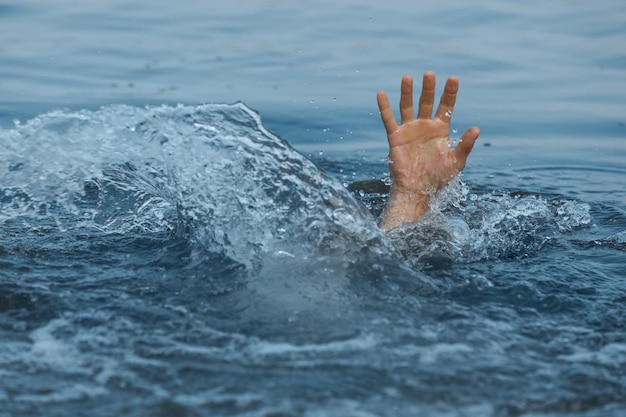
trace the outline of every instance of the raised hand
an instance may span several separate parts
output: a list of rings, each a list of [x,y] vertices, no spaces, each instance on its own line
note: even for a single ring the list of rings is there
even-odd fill
[[[413,79],[409,74],[402,77],[400,107],[401,125],[397,124],[387,96],[383,91],[378,92],[377,99],[381,117],[387,133],[389,148],[389,166],[392,183],[388,202],[381,218],[381,226],[387,230],[418,220],[428,209],[431,198],[464,168],[469,154],[479,134],[478,127],[469,128],[461,137],[456,147],[452,149],[449,143],[449,129],[458,89],[458,78],[449,77],[436,112],[433,118],[435,87],[435,74],[427,71],[423,77],[423,81],[417,116],[416,118],[413,107]]]

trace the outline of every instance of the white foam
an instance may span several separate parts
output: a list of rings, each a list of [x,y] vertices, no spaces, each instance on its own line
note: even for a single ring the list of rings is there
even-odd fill
[[[42,367],[59,370],[65,372],[69,371],[73,372],[80,371],[77,360],[80,356],[75,346],[57,338],[54,334],[55,331],[70,324],[64,319],[55,319],[44,326],[31,332],[30,337],[33,343],[30,351],[31,355],[30,357],[37,366]],[[84,374],[89,372],[87,370],[83,370]]]
[[[283,342],[274,342],[259,340],[249,346],[248,353],[255,356],[271,356],[275,355],[280,356],[294,353],[327,352],[337,352],[364,351],[373,348],[380,342],[375,336],[366,334],[356,338],[340,341],[336,341],[320,344],[309,344],[299,345]]]
[[[559,359],[570,362],[579,362],[600,364],[614,368],[623,368],[626,364],[626,344],[620,343],[610,343],[597,350],[580,350],[577,352],[571,354],[559,356]]]

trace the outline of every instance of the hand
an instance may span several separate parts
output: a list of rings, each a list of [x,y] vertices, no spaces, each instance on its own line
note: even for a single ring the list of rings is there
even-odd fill
[[[413,78],[406,74],[402,80],[400,105],[401,125],[397,124],[390,106],[387,95],[382,91],[378,92],[377,99],[381,117],[387,133],[389,148],[389,164],[392,183],[388,202],[381,219],[381,226],[386,230],[397,227],[404,223],[414,222],[422,216],[428,209],[431,198],[464,168],[469,154],[480,132],[478,128],[472,127],[463,134],[455,149],[450,149],[449,136],[450,123],[458,89],[458,80],[455,76],[448,79],[437,110],[432,118],[435,90],[435,74],[427,71],[423,77],[423,85],[416,119],[413,108]]]

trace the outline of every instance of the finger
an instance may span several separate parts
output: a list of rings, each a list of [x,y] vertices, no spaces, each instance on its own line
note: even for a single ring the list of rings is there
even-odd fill
[[[406,75],[402,78],[401,89],[400,107],[401,123],[409,122],[414,119],[413,100],[413,79],[410,75]]]
[[[418,113],[418,118],[425,118],[429,119],[432,117],[432,113],[434,105],[435,91],[435,74],[431,72],[426,72],[423,76],[422,89],[419,102]]]
[[[388,98],[385,92],[379,91],[377,94],[377,100],[380,113],[383,124],[388,134],[390,134],[396,130],[398,126],[390,106]]]
[[[465,167],[466,161],[481,131],[476,127],[472,127],[465,132],[461,137],[458,144],[456,146],[452,151],[454,156],[456,167],[460,171]]]
[[[436,113],[436,117],[440,118],[445,122],[449,123],[451,118],[455,103],[458,90],[458,79],[455,77],[450,77],[447,81],[445,86],[444,91],[441,97],[439,106]]]

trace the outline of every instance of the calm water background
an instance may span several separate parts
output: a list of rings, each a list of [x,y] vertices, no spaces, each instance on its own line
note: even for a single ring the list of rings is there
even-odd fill
[[[436,2],[358,1],[179,1],[0,1],[0,124],[5,158],[21,155],[14,138],[35,143],[31,155],[53,165],[64,162],[64,155],[81,169],[109,160],[88,158],[104,143],[113,150],[114,136],[96,139],[96,130],[118,129],[149,115],[106,106],[114,103],[136,106],[242,102],[259,113],[263,123],[342,183],[384,176],[386,145],[375,104],[375,91],[385,89],[396,103],[401,75],[433,70],[441,79],[456,74],[462,83],[452,126],[460,132],[475,124],[483,131],[463,177],[469,188],[460,213],[448,215],[444,228],[452,237],[457,216],[487,240],[462,250],[406,249],[415,277],[402,263],[365,257],[342,273],[342,260],[323,255],[284,266],[283,280],[281,263],[270,260],[244,284],[200,284],[197,277],[223,275],[237,282],[239,269],[223,259],[200,261],[168,239],[144,242],[129,228],[103,234],[57,230],[27,235],[21,213],[7,214],[18,202],[14,189],[2,189],[4,214],[0,255],[0,310],[3,350],[0,356],[0,415],[343,415],[348,416],[399,415],[575,415],[620,416],[626,408],[626,187],[626,5],[621,1]],[[302,289],[279,313],[262,314],[295,275],[319,277],[396,277],[391,290],[366,287],[336,290],[350,306],[326,305]],[[95,127],[59,146],[59,154],[41,149],[64,137],[46,136],[67,117],[52,113],[39,125],[14,134],[11,129],[39,115],[61,108],[97,111],[84,117]],[[258,243],[262,231],[243,244],[222,243],[240,264],[254,263],[240,249]],[[423,279],[438,291],[408,291],[405,286]],[[186,150],[177,150],[173,169],[185,173]],[[2,167],[1,187],[14,187],[7,160]],[[177,127],[187,110],[163,115]],[[330,313],[317,318],[304,305],[322,306]],[[155,283],[137,278],[159,273],[170,276]],[[338,245],[358,259],[355,242]],[[141,150],[120,144],[134,162]],[[267,306],[244,291],[271,296]],[[29,227],[45,228],[47,220],[30,220]],[[98,242],[92,247],[75,246],[80,239]],[[40,181],[52,190],[57,184],[49,177]],[[128,173],[107,176],[111,184]],[[206,291],[226,298],[200,297]],[[312,199],[304,187],[296,195]],[[42,251],[53,254],[43,260],[36,255]],[[249,124],[247,115],[232,117]]]
[[[382,4],[372,1],[310,2],[305,5],[284,1],[187,2],[174,6],[169,2],[98,1],[92,2],[64,1],[52,4],[28,1],[1,3],[2,31],[1,35],[0,114],[3,126],[11,126],[11,119],[25,120],[41,112],[58,108],[96,108],[107,103],[143,104],[225,102],[241,101],[260,112],[265,124],[306,153],[348,152],[357,158],[371,152],[375,158],[385,155],[385,142],[376,111],[374,95],[379,88],[388,91],[395,102],[400,75],[433,70],[442,78],[455,74],[461,78],[461,90],[454,122],[461,131],[474,124],[482,127],[482,141],[496,146],[476,150],[471,163],[489,169],[515,168],[526,169],[532,165],[619,166],[624,156],[624,102],[626,57],[623,46],[626,11],[619,1],[583,2],[487,2],[471,3],[451,1],[444,4],[398,1]]]

